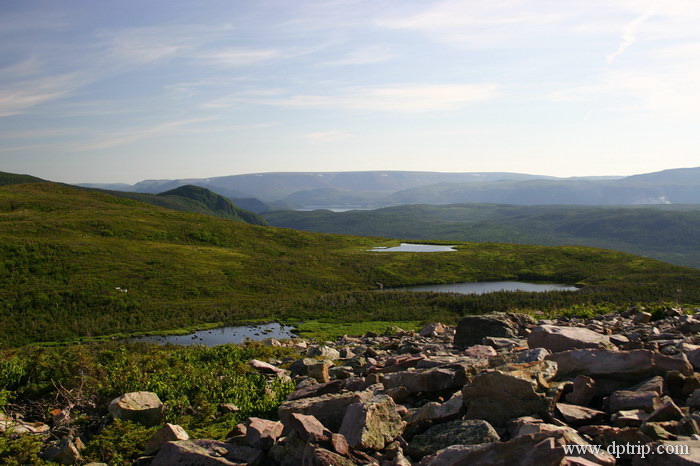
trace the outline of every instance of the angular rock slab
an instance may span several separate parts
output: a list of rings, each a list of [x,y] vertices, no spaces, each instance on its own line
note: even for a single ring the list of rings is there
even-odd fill
[[[550,354],[546,359],[558,362],[558,377],[580,374],[595,377],[606,377],[614,379],[634,381],[658,375],[663,375],[669,371],[676,370],[685,375],[691,375],[694,370],[684,355],[677,357],[667,356],[648,350],[613,351],[598,349],[577,349]]]
[[[152,426],[160,424],[163,419],[163,404],[157,395],[151,392],[142,391],[127,393],[115,399],[109,404],[108,409],[113,418],[135,422],[147,426]]]
[[[264,453],[260,450],[245,446],[235,445],[208,439],[201,439],[197,440],[186,440],[166,442],[161,448],[150,466],[171,466],[176,465],[199,466],[238,466],[243,464],[252,465],[257,465],[261,463]]]
[[[458,347],[467,347],[481,344],[484,337],[498,337],[513,338],[517,336],[517,324],[506,315],[494,314],[489,315],[477,316],[467,316],[460,320],[456,328],[454,340],[454,345]]]
[[[402,433],[405,425],[397,411],[393,399],[385,395],[377,395],[370,400],[351,404],[347,408],[339,433],[344,435],[349,445],[354,448],[380,450],[388,443]]]
[[[566,454],[562,445],[588,445],[580,436],[569,431],[560,431],[523,435],[506,442],[495,442],[474,446],[457,445],[449,447],[423,459],[419,464],[425,466],[488,465],[493,466],[531,466],[558,465],[565,464]],[[589,452],[583,455],[585,459],[599,465],[615,465],[615,458],[604,452],[595,455]]]
[[[615,349],[615,347],[610,341],[609,337],[600,334],[586,328],[549,325],[541,325],[534,328],[528,337],[528,344],[530,348],[544,348],[550,351],[555,352],[586,348]]]
[[[404,371],[387,374],[383,378],[382,382],[385,388],[389,389],[401,386],[405,387],[409,393],[428,392],[440,391],[461,386],[466,380],[464,375],[453,369],[449,368],[434,368],[434,369],[410,371]]]
[[[411,457],[420,458],[424,456],[433,454],[452,445],[476,445],[499,441],[500,437],[493,427],[488,422],[481,420],[457,420],[435,425],[423,433],[413,437],[408,447],[408,452]]]
[[[246,440],[251,447],[263,449],[269,449],[281,435],[284,429],[284,425],[280,422],[273,421],[250,416],[246,431]]]
[[[350,392],[335,394],[329,394],[316,397],[311,397],[285,401],[278,407],[278,415],[283,424],[290,425],[292,413],[296,413],[314,416],[320,422],[330,430],[336,432],[339,428],[345,415],[347,407],[351,404],[357,402],[366,401],[372,398],[373,393],[368,391],[362,392]]]
[[[527,365],[516,365],[490,372],[484,372],[474,377],[471,384],[465,385],[462,391],[464,402],[467,409],[465,419],[483,419],[496,426],[505,426],[511,419],[528,415],[543,415],[551,411],[553,403],[542,384],[551,379],[556,371],[556,365],[549,361],[543,361]]]
[[[166,423],[163,427],[154,433],[147,443],[144,452],[146,455],[150,455],[159,450],[164,443],[170,441],[189,440],[189,436],[185,430],[181,426],[168,423]]]

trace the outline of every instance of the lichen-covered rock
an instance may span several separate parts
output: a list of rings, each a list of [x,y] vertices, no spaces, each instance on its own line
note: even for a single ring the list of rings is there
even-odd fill
[[[418,458],[435,453],[452,445],[476,445],[501,440],[495,429],[488,422],[481,420],[457,420],[440,424],[436,424],[421,434],[414,436],[409,445],[407,451],[411,457]]]
[[[160,424],[163,419],[163,413],[164,405],[156,394],[151,392],[141,391],[135,392],[127,393],[113,400],[109,405],[109,411],[113,418],[135,422],[147,426],[152,426]]]
[[[315,358],[328,359],[333,360],[340,359],[340,355],[339,351],[335,349],[328,346],[314,346],[309,348],[306,354],[308,358]]]
[[[467,347],[480,344],[485,337],[498,337],[513,338],[518,335],[518,330],[517,323],[513,321],[510,317],[504,314],[492,314],[480,316],[467,316],[460,320],[456,328],[454,340],[454,345],[458,347]]]
[[[309,443],[305,448],[302,461],[302,466],[355,466],[355,463],[349,459],[316,445]]]
[[[391,397],[384,395],[378,395],[369,400],[351,404],[347,408],[339,433],[344,435],[349,445],[355,448],[380,450],[388,443],[402,433],[405,424],[396,410],[396,405]]]

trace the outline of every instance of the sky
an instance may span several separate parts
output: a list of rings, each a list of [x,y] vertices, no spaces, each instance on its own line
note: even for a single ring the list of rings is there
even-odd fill
[[[25,0],[0,2],[0,171],[25,173],[60,182],[132,183],[145,179],[191,178],[280,171],[419,170],[456,172],[503,171],[559,176],[626,175],[700,165],[700,3],[696,0],[237,0],[162,1]]]

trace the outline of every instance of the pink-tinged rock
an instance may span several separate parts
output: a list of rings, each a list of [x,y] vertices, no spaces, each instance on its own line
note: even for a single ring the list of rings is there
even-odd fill
[[[690,375],[693,371],[692,367],[684,356],[676,357],[665,356],[649,350],[613,351],[597,349],[578,349],[550,354],[546,359],[556,361],[558,365],[558,376],[562,377],[579,374],[595,377],[607,377],[620,380],[637,380],[658,375],[664,375],[667,371],[677,370],[683,374]]]
[[[302,462],[302,466],[355,466],[354,462],[338,454],[325,449],[311,443],[309,443],[304,450]]]
[[[251,359],[249,364],[252,368],[260,372],[273,374],[280,373],[285,373],[286,371],[273,365],[256,359]]]
[[[605,412],[581,406],[564,403],[557,403],[556,407],[568,424],[576,426],[594,424],[604,420],[607,417]]]
[[[156,393],[142,391],[127,393],[117,398],[110,403],[108,408],[111,415],[116,419],[131,421],[147,426],[152,426],[160,424],[163,418],[163,412],[164,406]]]
[[[393,399],[385,395],[378,395],[369,400],[348,405],[339,433],[344,435],[349,445],[354,448],[380,450],[388,443],[402,433],[405,425],[397,411]]]
[[[582,406],[587,406],[596,394],[595,380],[589,377],[582,375],[578,375],[575,379],[573,385],[573,390],[571,393],[567,394],[565,398],[567,402]]]
[[[651,391],[635,391],[619,390],[612,393],[608,399],[609,412],[614,413],[623,410],[642,409],[650,413],[660,406],[660,399],[658,393]]]
[[[672,400],[669,399],[660,406],[650,414],[646,420],[646,422],[655,422],[674,421],[683,419],[684,414],[682,411]]]
[[[644,312],[640,312],[633,318],[632,322],[636,324],[641,323],[647,323],[651,321],[652,315],[651,313]]]
[[[303,398],[315,397],[328,394],[339,393],[343,386],[343,382],[340,380],[335,380],[330,382],[310,385],[300,388],[288,395],[287,400],[295,400]]]
[[[346,412],[348,405],[361,401],[366,401],[372,398],[373,393],[369,391],[361,392],[349,392],[334,394],[330,394],[314,397],[286,401],[282,403],[278,409],[278,415],[280,420],[286,425],[290,424],[291,414],[294,413],[312,415],[331,431],[337,431],[341,424]]]
[[[576,434],[576,430],[570,427],[557,425],[546,423],[543,420],[529,416],[525,416],[510,421],[508,424],[508,431],[511,437],[514,438],[523,435],[540,433],[545,432],[552,432],[564,430],[567,430]]]
[[[238,466],[245,464],[253,466],[258,465],[262,462],[264,454],[261,450],[245,446],[235,445],[208,439],[197,439],[166,442],[161,447],[158,453],[152,462],[150,466],[171,466],[176,465],[199,466]]]
[[[586,441],[576,434],[569,431],[562,431],[523,435],[505,442],[496,442],[473,446],[467,445],[454,445],[438,452],[434,455],[423,458],[419,464],[421,466],[454,466],[461,465],[526,466],[561,465],[567,455],[563,447],[565,445],[589,445]],[[596,454],[588,452],[580,456],[598,465],[615,465],[615,459],[605,451]]]
[[[249,445],[254,448],[269,449],[281,435],[284,429],[284,425],[280,422],[272,421],[255,417],[251,417],[248,421],[246,435],[246,439]]]
[[[609,337],[590,330],[585,328],[577,327],[568,327],[549,325],[541,325],[534,328],[528,337],[528,346],[531,348],[544,348],[554,352],[558,352],[576,349],[586,348],[609,349],[614,349],[615,347],[610,341]]]
[[[443,324],[439,323],[435,323],[433,324],[429,324],[425,326],[419,331],[419,335],[425,337],[435,337],[444,333],[446,328]]]
[[[349,447],[347,440],[344,435],[340,434],[333,433],[331,437],[331,444],[335,452],[343,456],[347,456],[350,452]]]
[[[649,417],[649,413],[641,409],[634,409],[632,410],[621,410],[611,416],[611,423],[617,427],[638,427]]]
[[[331,432],[320,423],[314,416],[295,413],[291,413],[290,424],[303,441],[312,441],[317,443],[319,442],[331,440]]]
[[[474,345],[464,350],[463,355],[477,359],[486,359],[497,355],[496,351],[493,347],[484,345]]]
[[[403,419],[409,426],[430,423],[438,423],[456,419],[461,415],[464,406],[462,392],[457,392],[447,401],[443,403],[433,402],[429,402],[416,409],[411,410]]]
[[[495,426],[505,426],[510,419],[528,415],[543,415],[552,409],[552,400],[547,392],[548,382],[556,373],[556,365],[550,361],[541,361],[535,363],[507,366],[495,371],[483,372],[475,376],[470,383],[463,387],[462,392],[465,405],[467,409],[465,419],[483,419]]]
[[[170,441],[189,440],[189,436],[185,430],[181,426],[168,423],[166,423],[162,428],[155,432],[147,442],[144,453],[147,455],[151,455],[157,451],[164,443]]]

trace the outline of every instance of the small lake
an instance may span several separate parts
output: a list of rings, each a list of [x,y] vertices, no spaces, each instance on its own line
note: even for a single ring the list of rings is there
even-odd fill
[[[133,342],[148,342],[164,344],[191,345],[198,344],[208,346],[215,346],[228,343],[240,343],[247,339],[250,340],[259,341],[271,338],[280,339],[286,339],[295,337],[292,331],[295,327],[282,325],[278,323],[270,323],[266,324],[224,327],[213,329],[199,331],[188,335],[148,336],[136,337],[129,340]]]
[[[512,281],[493,281],[489,282],[471,282],[447,284],[429,285],[412,286],[400,288],[395,288],[394,290],[422,291],[444,293],[473,294],[483,294],[501,291],[518,291],[535,292],[558,291],[574,291],[579,289],[573,286],[560,284],[540,284]]]
[[[385,247],[377,247],[370,250],[370,251],[375,252],[441,252],[456,251],[453,246],[436,245],[426,244],[419,244],[401,243],[401,245],[399,246],[389,248]]]

